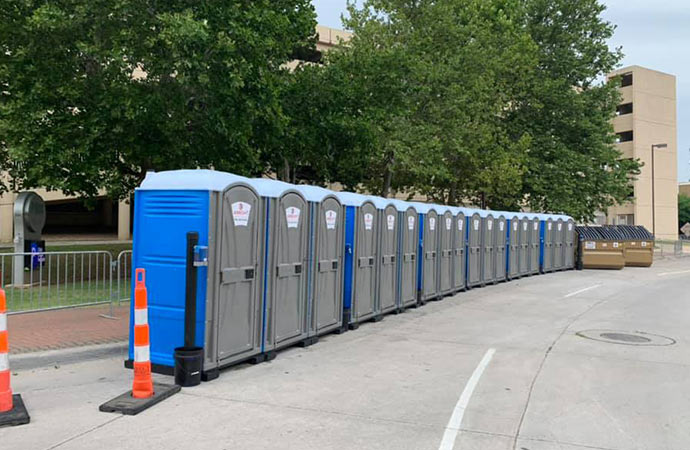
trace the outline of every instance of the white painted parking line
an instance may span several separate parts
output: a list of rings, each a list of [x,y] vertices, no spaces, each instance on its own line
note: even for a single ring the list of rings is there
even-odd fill
[[[460,428],[464,414],[474,390],[483,372],[491,360],[495,352],[495,348],[490,348],[484,356],[468,381],[455,407],[447,425],[440,445],[438,450],[452,450]]]
[[[663,276],[679,274],[690,273],[690,270],[682,270],[684,271],[679,271],[669,272],[659,273],[658,276]]]
[[[568,298],[579,294],[596,288],[602,285],[600,284],[595,284],[597,285],[590,286],[565,295],[563,298]]]

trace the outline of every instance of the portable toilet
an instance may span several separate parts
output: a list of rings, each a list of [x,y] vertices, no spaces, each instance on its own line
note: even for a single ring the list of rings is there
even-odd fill
[[[483,220],[482,213],[478,210],[473,209],[468,211],[469,220],[466,229],[467,255],[466,268],[466,278],[468,288],[482,285],[482,267],[483,257],[482,240]]]
[[[438,206],[439,220],[438,242],[439,247],[438,254],[438,290],[440,297],[454,293],[453,277],[454,235],[454,229],[453,225],[454,219],[454,215],[449,206]]]
[[[399,226],[398,228],[399,238],[397,262],[398,279],[396,296],[399,309],[404,309],[417,304],[417,250],[419,242],[418,217],[416,210],[410,203],[398,200],[392,200],[399,211]]]
[[[541,259],[540,264],[542,273],[552,272],[554,269],[554,239],[555,229],[553,216],[549,214],[541,214],[540,219],[542,223],[541,244]]]
[[[453,255],[452,268],[453,272],[452,283],[454,292],[460,291],[466,289],[466,228],[466,209],[456,207],[451,209],[453,216],[453,223],[452,227],[453,231]]]
[[[529,274],[534,275],[540,273],[542,253],[542,222],[539,214],[530,213],[530,223],[529,230],[530,234],[529,239],[530,252],[529,257]]]
[[[415,203],[414,205],[418,214],[420,226],[419,230],[420,236],[420,254],[418,280],[419,300],[423,303],[438,297],[437,285],[438,251],[438,214],[434,205],[422,203]]]
[[[199,248],[208,247],[206,265],[197,268],[195,345],[204,348],[202,376],[221,368],[254,357],[262,352],[262,325],[263,321],[261,271],[263,264],[265,228],[260,197],[247,178],[222,172],[207,170],[177,170],[157,173],[150,172],[135,193],[134,229],[132,267],[145,269],[148,294],[148,320],[151,335],[150,358],[154,371],[172,375],[174,366],[173,350],[184,345],[186,268],[186,233],[197,231]],[[130,313],[129,362],[133,357],[133,309]]]
[[[482,217],[482,233],[481,244],[482,248],[481,281],[482,286],[483,286],[489,283],[495,283],[495,266],[496,262],[495,253],[495,219],[491,211],[481,210],[479,212]]]
[[[376,315],[385,314],[397,309],[396,295],[397,287],[397,271],[396,258],[398,251],[399,225],[398,210],[392,200],[379,197],[370,197],[376,207],[378,214],[377,236],[376,240],[378,247],[377,253],[379,257],[377,259],[376,278],[378,283],[375,307]]]
[[[519,276],[521,277],[530,275],[530,240],[532,223],[531,222],[531,217],[526,213],[519,213],[519,264],[518,262],[519,270]]]
[[[249,181],[262,198],[262,214],[267,225],[265,262],[263,270],[263,279],[265,314],[264,329],[264,352],[268,352],[300,342],[308,337],[307,285],[307,269],[309,257],[309,232],[307,200],[294,185],[271,179],[256,178]]]
[[[575,222],[570,216],[565,216],[565,259],[564,268],[567,270],[574,269],[575,265],[575,238],[576,234],[575,229]]]
[[[495,256],[494,269],[494,282],[502,282],[506,281],[507,254],[506,251],[506,242],[508,230],[506,213],[499,211],[500,212],[493,212],[495,225],[494,226],[494,252]]]
[[[522,226],[519,213],[508,213],[508,253],[507,257],[508,261],[507,272],[507,278],[510,280],[518,278],[521,276],[520,271],[520,264],[523,253],[521,243]]]
[[[377,236],[376,224],[377,220],[377,208],[369,197],[359,194],[347,192],[336,192],[335,194],[345,209],[345,256],[343,302],[343,321],[352,329],[357,328],[360,322],[374,318],[375,314],[376,286]]]
[[[307,185],[296,185],[295,189],[299,190],[308,202],[308,213],[307,218],[309,231],[307,277],[308,282],[307,297],[307,319],[309,336],[319,336],[339,329],[342,325],[342,293],[343,283],[344,223],[342,205],[333,192],[320,187]]]
[[[554,270],[560,271],[565,269],[565,237],[566,236],[565,223],[562,215],[555,216],[554,250]]]

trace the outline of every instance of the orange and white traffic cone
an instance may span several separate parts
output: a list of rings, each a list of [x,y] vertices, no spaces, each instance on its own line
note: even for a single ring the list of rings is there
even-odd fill
[[[150,340],[148,320],[147,297],[147,291],[145,283],[145,269],[136,269],[134,317],[134,359],[133,366],[134,376],[132,396],[136,398],[151,398],[154,394],[151,370],[150,353]]]
[[[0,286],[0,426],[11,425],[17,425],[29,423],[30,419],[22,400],[19,394],[13,394],[10,384],[11,374],[9,368],[9,340],[7,328],[7,318],[6,297],[5,292]]]
[[[134,353],[133,367],[134,371],[134,379],[131,391],[126,392],[103,404],[98,409],[103,412],[117,412],[128,415],[135,415],[180,391],[180,386],[160,383],[153,384],[150,354],[150,343],[147,301],[147,292],[144,269],[136,269],[134,296],[134,325],[133,329]]]

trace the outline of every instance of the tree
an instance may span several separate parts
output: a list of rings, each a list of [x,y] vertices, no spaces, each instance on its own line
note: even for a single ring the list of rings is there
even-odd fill
[[[3,157],[0,169],[8,170],[17,188],[45,187],[92,197],[102,189],[119,198],[127,195],[141,180],[147,171],[181,168],[212,167],[249,175],[263,171],[261,156],[282,132],[287,120],[282,111],[279,94],[287,72],[285,65],[297,49],[314,48],[315,13],[309,0],[230,0],[223,2],[178,0],[155,1],[145,0],[8,0],[3,7],[4,18],[0,23],[0,151]]]
[[[683,194],[679,194],[678,199],[678,223],[679,223],[678,227],[679,229],[686,224],[690,222],[690,196],[685,195]]]

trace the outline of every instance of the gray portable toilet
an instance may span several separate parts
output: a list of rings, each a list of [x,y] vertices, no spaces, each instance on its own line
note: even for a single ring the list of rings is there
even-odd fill
[[[469,288],[482,285],[482,264],[483,260],[482,239],[482,215],[480,210],[471,209],[468,216],[466,237],[467,247],[466,277],[467,281],[467,285]]]
[[[308,207],[306,199],[295,186],[275,180],[259,178],[250,180],[252,185],[262,198],[262,213],[268,225],[267,239],[268,243],[268,259],[264,267],[265,307],[266,313],[264,337],[264,351],[270,351],[291,345],[308,338],[307,283],[307,272],[309,244]]]
[[[377,235],[377,208],[369,197],[359,194],[347,192],[336,192],[335,194],[343,206],[348,211],[346,215],[346,260],[351,260],[351,269],[345,268],[344,297],[344,320],[348,320],[348,326],[352,329],[358,328],[360,322],[376,318],[376,263],[378,254]],[[348,257],[347,253],[352,253]]]
[[[530,248],[529,261],[529,275],[540,274],[541,229],[541,217],[537,214],[530,214],[530,225],[529,230],[530,234],[529,241]]]
[[[565,219],[565,269],[574,269],[574,249],[575,237],[575,222],[571,217],[565,216],[564,221]]]
[[[438,252],[438,291],[440,296],[444,296],[453,293],[454,289],[453,282],[453,245],[454,229],[453,225],[454,219],[454,215],[448,206],[437,205],[439,215],[438,240],[439,249]]]
[[[555,229],[555,223],[552,215],[548,214],[542,214],[541,217],[544,224],[543,245],[543,250],[542,271],[546,273],[554,271],[554,251]]]
[[[454,207],[450,209],[453,213],[453,260],[452,265],[453,275],[452,280],[454,292],[460,291],[466,289],[466,255],[465,251],[466,241],[466,210],[463,208]]]
[[[397,284],[397,267],[396,262],[398,250],[399,224],[398,210],[392,200],[379,197],[370,197],[376,207],[378,215],[377,238],[378,252],[377,265],[377,291],[375,307],[376,315],[385,314],[391,312],[397,308],[396,296]]]
[[[508,220],[508,261],[507,278],[510,280],[516,279],[520,277],[520,262],[522,254],[521,239],[521,230],[522,226],[519,213],[509,213]]]
[[[417,248],[419,239],[418,220],[418,215],[416,210],[410,203],[399,200],[392,200],[399,212],[399,238],[397,262],[398,277],[396,297],[399,309],[404,309],[417,304]]]
[[[554,250],[554,270],[564,270],[565,266],[565,223],[562,218],[562,216],[558,216],[555,220]]]
[[[494,232],[494,252],[495,256],[494,267],[494,283],[506,281],[506,272],[507,256],[506,252],[507,222],[506,213],[501,211],[492,213],[495,217]]]
[[[531,222],[530,215],[523,213],[519,213],[519,270],[519,276],[522,277],[530,274],[529,258],[530,256],[530,244]]]
[[[482,249],[481,278],[481,282],[482,286],[495,282],[495,251],[494,247],[495,243],[495,218],[491,212],[484,210],[480,210],[479,212],[482,217],[482,232],[481,245]]]
[[[300,191],[308,202],[309,245],[308,270],[307,311],[308,333],[310,337],[325,334],[340,328],[342,323],[343,256],[344,242],[344,216],[341,203],[332,191],[317,186],[297,185],[294,187]]]
[[[434,205],[422,203],[415,203],[414,205],[418,212],[423,218],[421,239],[423,248],[423,252],[421,264],[421,285],[420,300],[424,302],[438,297],[437,282],[438,258],[438,214]]]

